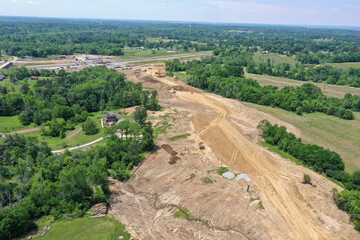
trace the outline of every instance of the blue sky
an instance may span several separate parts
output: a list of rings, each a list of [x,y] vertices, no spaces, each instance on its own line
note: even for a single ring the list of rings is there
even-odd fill
[[[319,25],[348,26],[360,26],[360,0],[303,0],[299,1],[283,0],[181,0],[129,0],[125,1],[121,0],[0,0],[0,15],[9,16],[61,17],[66,18],[88,18],[121,19],[160,20],[185,21],[218,22],[247,23],[284,24]]]

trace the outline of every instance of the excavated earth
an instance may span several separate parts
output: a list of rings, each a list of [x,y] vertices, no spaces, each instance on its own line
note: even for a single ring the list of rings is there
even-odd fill
[[[227,99],[192,88],[169,77],[159,77],[155,71],[164,71],[164,65],[153,66],[145,72],[125,71],[129,80],[143,83],[144,87],[158,90],[160,103],[164,108],[164,112],[156,121],[155,129],[165,123],[167,127],[165,134],[160,134],[157,141],[157,148],[135,172],[135,177],[124,183],[109,178],[111,192],[110,207],[108,214],[125,224],[132,236],[137,239],[360,239],[359,233],[355,231],[347,214],[337,208],[333,201],[331,192],[332,188],[343,189],[322,176],[277,155],[257,144],[262,139],[256,127],[261,120],[266,119],[273,123],[285,125],[288,130],[301,137],[301,132],[290,124],[281,121],[261,111],[247,107],[235,100]],[[238,180],[229,180],[219,175],[215,170],[221,166],[226,166],[234,173],[246,173],[252,181]],[[316,187],[302,184],[303,173],[309,174]],[[187,219],[174,217],[174,213],[188,210]],[[168,139],[182,134],[191,134],[186,138],[174,141]]]

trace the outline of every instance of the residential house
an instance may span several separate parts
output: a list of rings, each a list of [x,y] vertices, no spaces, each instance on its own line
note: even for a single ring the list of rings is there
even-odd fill
[[[113,112],[108,112],[110,113],[106,113],[104,117],[104,123],[105,123],[109,126],[111,126],[116,123],[117,123],[118,120],[116,114]]]
[[[31,76],[27,79],[32,80],[38,80],[39,78],[35,76]]]

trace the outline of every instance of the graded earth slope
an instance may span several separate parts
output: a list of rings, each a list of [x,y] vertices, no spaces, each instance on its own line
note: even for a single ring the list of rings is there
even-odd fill
[[[159,77],[156,72],[164,70],[162,65],[140,74],[127,73],[128,78],[144,83],[145,87],[157,86],[159,93],[159,98],[167,114],[155,127],[165,123],[168,127],[164,135],[160,135],[157,149],[136,172],[136,177],[125,183],[113,181],[110,213],[127,226],[127,230],[136,238],[143,239],[315,239],[360,239],[360,235],[355,231],[346,214],[338,209],[332,200],[331,189],[340,187],[320,175],[268,151],[256,143],[260,138],[256,126],[261,120],[266,119],[273,123],[284,125],[298,136],[302,135],[296,128],[258,110],[247,107],[235,100],[227,99],[195,89],[168,77]],[[213,170],[224,164],[233,172],[248,174],[252,181],[225,179]],[[187,208],[191,215],[189,220],[174,218],[172,214]],[[303,173],[309,174],[316,187],[302,184]],[[188,138],[171,142],[168,138],[186,133],[191,134]]]

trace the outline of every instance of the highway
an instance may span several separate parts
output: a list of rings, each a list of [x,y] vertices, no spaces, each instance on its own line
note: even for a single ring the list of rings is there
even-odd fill
[[[125,59],[106,59],[106,61],[108,61],[105,65],[109,68],[121,67],[125,67],[129,64],[133,63],[149,61],[153,61],[170,60],[180,58],[198,57],[207,56],[211,55],[212,54],[211,50],[206,52],[188,53],[184,54],[168,55],[164,56],[152,57],[141,57]],[[84,64],[66,63],[62,63],[60,64],[43,64],[26,66],[27,68],[40,69],[47,69],[49,70],[62,68],[67,69],[72,69],[77,68],[77,70],[81,70],[81,69],[86,67],[97,66],[94,64]]]
[[[7,68],[12,65],[16,60],[17,62],[17,57],[13,57],[13,60],[11,61],[5,62],[4,64],[0,66],[0,70],[6,68]]]

